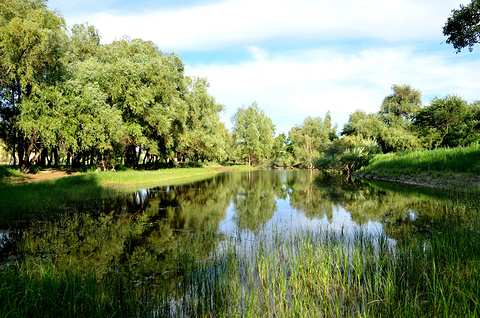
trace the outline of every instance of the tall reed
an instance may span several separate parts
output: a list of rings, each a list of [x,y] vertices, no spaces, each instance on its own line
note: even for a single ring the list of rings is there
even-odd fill
[[[100,316],[143,317],[394,317],[476,317],[480,312],[480,239],[478,223],[468,227],[453,227],[444,231],[433,231],[428,239],[419,239],[407,246],[398,246],[384,235],[372,235],[359,228],[353,234],[342,230],[305,230],[292,234],[272,232],[254,241],[226,239],[206,258],[202,256],[200,239],[212,239],[216,234],[191,235],[162,263],[144,263],[144,273],[113,265],[106,273],[97,273],[87,268],[28,262],[23,264],[9,263],[2,265],[0,272],[0,317],[38,316],[45,317]]]

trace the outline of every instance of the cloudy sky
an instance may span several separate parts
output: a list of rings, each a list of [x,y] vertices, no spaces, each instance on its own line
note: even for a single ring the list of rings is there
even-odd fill
[[[277,133],[288,132],[292,126],[300,124],[308,116],[324,116],[329,110],[340,131],[351,113],[358,109],[368,112],[377,112],[384,97],[390,94],[392,84],[408,84],[421,91],[423,103],[428,104],[433,98],[455,93],[469,102],[480,100],[480,44],[470,53],[467,49],[457,55],[451,45],[445,44],[442,28],[453,9],[470,2],[463,0],[328,0],[67,0],[49,0],[48,7],[60,11],[68,25],[87,22],[99,29],[104,44],[125,36],[153,41],[164,52],[175,52],[184,60],[187,75],[207,78],[210,84],[210,92],[225,108],[221,119],[231,128],[230,119],[237,108],[257,102],[277,127]]]

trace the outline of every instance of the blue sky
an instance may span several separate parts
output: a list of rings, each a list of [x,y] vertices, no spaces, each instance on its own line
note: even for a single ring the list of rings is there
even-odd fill
[[[301,124],[307,116],[323,117],[329,110],[340,131],[351,113],[358,109],[368,112],[377,112],[384,97],[390,94],[392,84],[408,84],[422,92],[423,103],[428,104],[433,98],[455,93],[469,102],[480,100],[480,44],[470,53],[467,49],[457,55],[451,45],[445,44],[442,28],[451,11],[471,1],[441,0],[338,0],[334,1],[314,0],[138,0],[134,1],[100,0],[49,0],[48,7],[60,11],[69,26],[87,22],[99,29],[104,44],[125,36],[153,41],[164,52],[175,52],[183,59],[187,75],[207,78],[210,84],[209,92],[226,108],[221,116],[227,127],[231,127],[230,119],[238,107],[248,106],[256,101],[277,127],[277,133],[288,133],[291,127]]]

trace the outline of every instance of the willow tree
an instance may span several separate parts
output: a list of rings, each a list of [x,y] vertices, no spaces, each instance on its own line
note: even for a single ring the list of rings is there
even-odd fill
[[[56,12],[47,9],[46,1],[36,0],[5,0],[0,3],[0,78],[1,106],[0,113],[2,125],[1,136],[9,145],[14,155],[18,152],[21,170],[28,171],[29,167],[49,141],[45,139],[46,132],[51,129],[46,122],[43,126],[34,124],[35,120],[42,124],[41,118],[52,114],[52,104],[46,103],[54,92],[53,88],[62,74],[62,67],[63,45],[66,41],[65,22]],[[20,116],[21,112],[27,116]]]
[[[226,156],[227,131],[224,125],[220,121],[219,112],[223,110],[223,106],[215,101],[214,97],[208,94],[207,90],[209,85],[205,78],[193,78],[185,77],[187,92],[184,97],[187,107],[183,123],[183,132],[180,136],[179,143],[177,150],[183,156],[195,161],[199,159],[218,160],[223,160]]]
[[[342,135],[350,136],[353,135],[359,136],[365,139],[374,139],[382,148],[383,152],[391,152],[420,149],[421,145],[417,137],[413,131],[412,121],[418,111],[421,110],[421,93],[417,90],[412,88],[408,85],[392,85],[392,94],[385,97],[378,113],[372,113],[368,114],[362,111],[357,111],[351,114],[348,123],[343,127]]]
[[[138,39],[132,40],[122,39],[104,47],[102,54],[98,56],[105,68],[105,77],[102,83],[102,89],[107,95],[107,102],[121,111],[126,133],[124,140],[126,156],[125,163],[130,166],[137,166],[142,149],[149,149],[165,156],[173,156],[173,150],[178,143],[178,138],[182,119],[186,110],[186,103],[181,97],[185,91],[183,69],[183,63],[177,55],[162,53],[154,43]]]
[[[232,118],[233,126],[233,133],[234,139],[239,149],[241,157],[247,160],[249,166],[269,159],[272,155],[274,140],[275,127],[270,118],[265,115],[264,111],[260,109],[255,102],[251,106],[239,108]]]
[[[325,120],[319,117],[311,118],[313,117],[307,117],[300,126],[298,125],[292,128],[289,133],[289,138],[293,143],[293,148],[296,158],[309,168],[313,168],[313,159],[319,156],[322,148],[326,148],[331,141],[330,139],[335,133],[336,127],[332,127],[330,113],[326,113]]]

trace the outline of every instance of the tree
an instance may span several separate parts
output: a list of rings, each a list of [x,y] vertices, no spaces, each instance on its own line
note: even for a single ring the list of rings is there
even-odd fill
[[[183,71],[183,63],[177,55],[162,53],[154,43],[137,39],[132,40],[124,39],[105,46],[98,58],[104,65],[105,76],[101,83],[102,90],[107,94],[107,103],[121,110],[126,132],[126,136],[123,141],[125,146],[125,164],[132,167],[137,166],[142,149],[148,149],[156,151],[166,157],[173,157],[181,135],[183,119],[187,108],[186,102],[180,97],[186,92]]]
[[[407,127],[417,111],[421,109],[422,102],[421,99],[421,92],[412,88],[410,85],[392,85],[392,94],[385,97],[382,103],[380,113],[384,121],[391,125],[399,125]]]
[[[94,58],[91,58],[75,64],[75,69],[70,79],[61,84],[62,94],[55,102],[58,115],[54,122],[59,122],[59,131],[58,136],[59,146],[73,153],[84,153],[84,155],[96,153],[100,156],[99,165],[104,170],[115,165],[112,161],[114,156],[113,152],[125,137],[125,130],[120,110],[107,102],[107,94],[102,91],[101,84],[104,74],[103,65]]]
[[[13,154],[17,153],[23,171],[27,171],[32,163],[41,152],[44,146],[42,134],[49,128],[45,126],[37,129],[33,123],[18,123],[18,119],[27,120],[34,119],[51,114],[51,103],[47,106],[43,103],[51,98],[55,86],[63,73],[63,45],[66,41],[65,22],[56,12],[48,10],[46,6],[46,1],[36,0],[5,0],[0,3],[0,93],[1,106],[0,113],[2,124],[2,136],[12,150]],[[23,116],[22,112],[27,112],[28,116]],[[35,151],[35,156],[30,158]]]
[[[467,102],[455,95],[449,95],[443,98],[435,98],[430,105],[418,112],[415,118],[414,123],[415,128],[420,137],[422,138],[429,149],[440,147],[449,147],[464,146],[480,140],[480,131],[478,123],[478,111],[474,107],[470,107]]]
[[[452,44],[458,54],[464,48],[468,47],[469,51],[473,51],[473,46],[480,42],[480,0],[472,0],[470,4],[466,5],[460,5],[460,9],[456,10],[452,10],[452,14],[446,22],[443,28],[443,34],[448,37],[445,43]]]
[[[421,110],[421,93],[417,90],[413,89],[408,85],[392,85],[392,94],[385,97],[378,113],[368,114],[362,111],[357,111],[350,115],[349,121],[344,127],[342,134],[347,136],[356,135],[366,139],[373,139],[381,146],[384,153],[409,150],[413,150],[421,148],[418,139],[412,130],[412,121],[417,111]]]
[[[232,118],[233,126],[233,134],[235,141],[239,148],[242,158],[246,159],[249,165],[255,164],[266,160],[271,156],[274,139],[275,127],[270,118],[268,118],[255,102],[251,106],[239,108]]]
[[[208,94],[207,90],[209,85],[205,78],[193,78],[186,77],[185,79],[188,90],[184,97],[187,104],[187,110],[183,122],[183,133],[180,138],[178,147],[178,151],[191,160],[196,161],[200,159],[218,159],[223,160],[226,156],[225,150],[226,136],[226,128],[220,121],[219,112],[223,110],[223,105],[216,103],[214,98]]]
[[[320,148],[326,148],[330,142],[330,138],[333,132],[334,136],[336,127],[332,128],[331,123],[330,113],[327,113],[324,121],[319,117],[311,118],[313,117],[307,117],[301,125],[292,128],[289,133],[289,137],[294,143],[294,153],[297,158],[310,169],[313,168],[313,158],[320,156]]]
[[[83,61],[91,57],[98,55],[101,48],[100,42],[101,38],[98,30],[94,26],[86,24],[75,24],[69,31],[68,53],[70,62],[76,62]]]
[[[381,152],[381,149],[376,141],[372,139],[366,139],[359,135],[350,135],[337,139],[331,143],[322,156],[315,158],[314,165],[317,169],[325,171],[341,172],[348,177],[355,171],[368,164],[371,159],[377,154]]]

